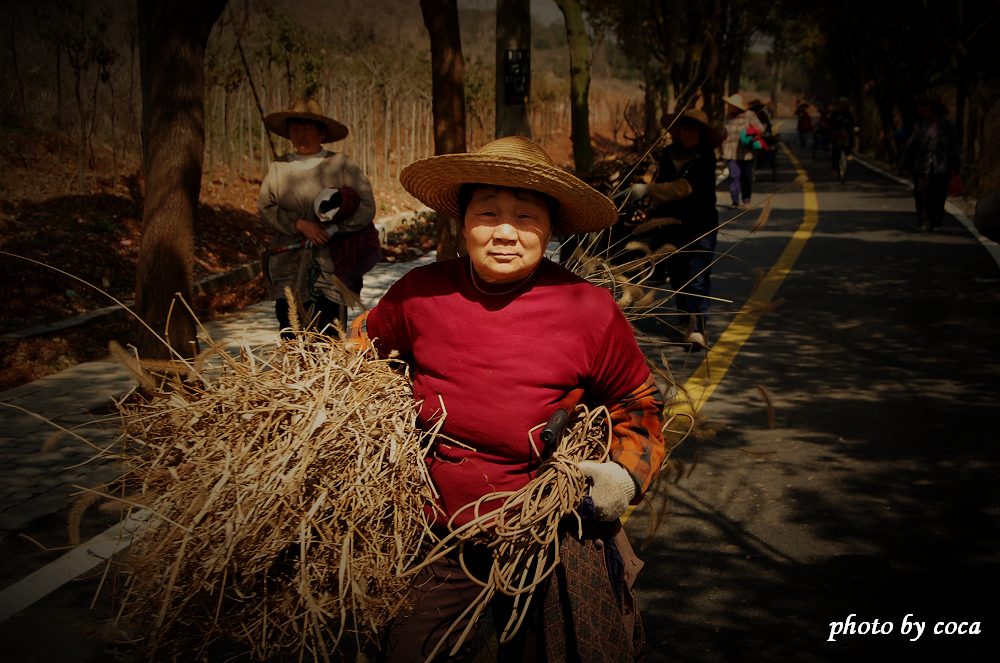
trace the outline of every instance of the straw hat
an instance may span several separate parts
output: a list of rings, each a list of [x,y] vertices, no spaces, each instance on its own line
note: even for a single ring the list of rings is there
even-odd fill
[[[553,232],[557,234],[587,233],[610,227],[619,219],[617,209],[611,200],[576,177],[556,166],[542,148],[527,138],[510,135],[488,143],[476,152],[439,155],[418,160],[405,167],[400,174],[400,182],[409,193],[432,209],[457,219],[459,215],[459,190],[461,185],[474,183],[531,190],[549,195],[559,203],[558,215],[552,221]]]
[[[318,102],[310,98],[300,98],[295,100],[290,109],[286,111],[271,113],[264,118],[265,127],[273,133],[285,138],[289,138],[287,122],[291,119],[309,120],[319,123],[323,128],[321,142],[326,143],[339,141],[347,137],[348,133],[347,127],[332,118],[325,116]]]
[[[738,93],[729,96],[723,97],[723,101],[743,111],[749,110],[746,104],[742,95]]]
[[[700,125],[704,133],[705,139],[711,146],[716,147],[722,143],[722,135],[716,128],[712,126],[707,115],[703,110],[697,109],[689,109],[683,113],[678,117],[676,113],[671,113],[663,115],[660,120],[662,126],[666,129],[673,135],[678,132],[682,123],[687,123],[692,122]]]

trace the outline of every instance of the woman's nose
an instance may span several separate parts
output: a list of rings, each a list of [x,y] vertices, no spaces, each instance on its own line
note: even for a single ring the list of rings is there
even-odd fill
[[[507,220],[501,220],[494,228],[494,237],[506,240],[516,240],[517,236],[517,231],[513,223]]]

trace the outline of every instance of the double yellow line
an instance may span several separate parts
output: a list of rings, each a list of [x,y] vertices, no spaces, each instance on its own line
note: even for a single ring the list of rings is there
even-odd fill
[[[818,223],[818,201],[813,184],[809,179],[803,165],[787,146],[782,143],[781,148],[792,163],[798,175],[803,181],[803,220],[777,260],[710,350],[706,352],[703,360],[681,388],[678,395],[681,399],[671,410],[672,414],[694,417],[710,397],[734,362],[737,355],[754,330],[761,316],[773,301],[778,290],[796,262]],[[621,518],[624,523],[630,516],[635,507],[628,510]]]

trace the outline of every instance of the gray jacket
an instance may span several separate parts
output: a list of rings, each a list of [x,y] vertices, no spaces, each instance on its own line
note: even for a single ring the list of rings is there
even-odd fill
[[[352,232],[360,230],[373,221],[375,214],[375,203],[370,182],[363,172],[343,154],[323,150],[318,155],[303,157],[289,152],[271,163],[267,174],[262,183],[258,200],[258,208],[264,221],[275,231],[270,247],[271,251],[298,244],[307,239],[294,228],[298,219],[317,220],[314,208],[315,197],[326,187],[352,187],[359,195],[360,203],[356,214],[337,223],[338,232]],[[332,301],[344,302],[330,277],[333,272],[328,246],[310,247],[288,250],[265,257],[270,278],[269,293],[272,298],[285,298],[284,287],[290,287],[298,301],[303,304],[308,301],[310,288],[317,290]]]

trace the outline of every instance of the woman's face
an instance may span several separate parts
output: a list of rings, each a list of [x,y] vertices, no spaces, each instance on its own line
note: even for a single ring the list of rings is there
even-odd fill
[[[551,233],[551,222],[549,208],[544,197],[536,192],[522,189],[509,189],[483,185],[475,189],[465,213],[463,228],[467,251],[477,276],[490,283],[501,283],[519,280],[531,274],[541,261]]]
[[[288,121],[288,129],[289,137],[296,152],[301,155],[309,155],[317,153],[322,149],[322,145],[321,141],[322,133],[320,127],[314,122],[306,120],[297,120],[293,119]]]
[[[684,123],[679,126],[678,138],[683,148],[690,150],[696,148],[701,141],[701,130],[695,125]]]

